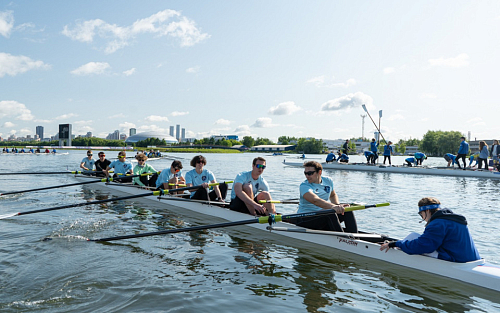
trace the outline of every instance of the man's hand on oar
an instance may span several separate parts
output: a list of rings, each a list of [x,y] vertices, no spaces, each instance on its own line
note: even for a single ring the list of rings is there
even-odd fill
[[[265,216],[252,219],[239,221],[207,225],[197,226],[185,228],[173,229],[161,231],[145,233],[120,236],[97,239],[87,239],[90,241],[94,241],[103,242],[127,239],[151,236],[161,235],[184,232],[216,228],[220,228],[257,223],[269,223],[270,225],[276,222],[286,221],[294,218],[326,215],[336,213],[335,210],[322,210],[314,212],[285,215],[277,215]],[[357,206],[353,206],[345,208],[345,211],[349,211],[360,210],[368,208],[386,206],[391,205],[388,203],[381,203],[379,204]]]
[[[175,192],[199,188],[201,186],[192,186],[188,187],[166,190],[162,190],[145,193],[141,194],[115,198],[80,203],[49,208],[35,210],[15,213],[0,216],[0,219],[4,219],[15,216],[31,214],[63,209],[83,206],[103,203],[115,201],[131,199],[154,195],[152,196],[156,196],[165,195]]]

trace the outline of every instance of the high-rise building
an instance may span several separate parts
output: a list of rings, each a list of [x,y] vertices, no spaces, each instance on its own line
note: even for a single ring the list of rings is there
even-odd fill
[[[180,134],[181,136],[180,131],[180,126],[178,123],[176,126],[176,138],[179,142],[180,138]]]
[[[36,136],[37,134],[39,138],[44,138],[43,135],[44,131],[44,127],[42,126],[36,126]]]
[[[87,132],[86,136],[84,137],[91,138],[92,138],[92,132]]]
[[[174,126],[170,126],[170,128],[169,135],[173,137],[174,137]]]
[[[129,132],[129,136],[132,136],[136,134],[136,128],[130,128]]]
[[[182,128],[181,135],[181,142],[184,142],[185,138],[185,128]]]

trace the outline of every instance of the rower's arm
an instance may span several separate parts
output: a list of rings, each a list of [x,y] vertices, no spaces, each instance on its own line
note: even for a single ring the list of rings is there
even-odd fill
[[[337,203],[326,201],[322,199],[312,192],[310,190],[309,192],[304,193],[303,198],[314,205],[323,209],[332,209],[336,211],[336,213],[343,214],[345,210],[343,206],[342,206]],[[331,200],[331,196],[330,194],[330,198]],[[338,198],[337,201],[338,203]]]
[[[332,190],[330,194],[330,199],[331,203],[336,204],[340,204],[338,197],[335,191],[336,190]]]

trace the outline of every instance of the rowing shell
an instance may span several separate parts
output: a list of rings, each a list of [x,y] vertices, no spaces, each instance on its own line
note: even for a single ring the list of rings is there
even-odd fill
[[[500,179],[500,172],[492,171],[463,170],[456,168],[418,167],[396,166],[374,165],[369,165],[362,163],[343,163],[335,162],[329,163],[323,162],[321,164],[324,169],[329,169],[353,171],[388,173],[406,174],[427,175],[445,176],[464,177],[486,178],[495,179]],[[285,162],[282,163],[287,166],[298,167],[303,167],[303,163],[295,162]]]
[[[387,253],[380,251],[380,241],[396,239],[377,234],[364,234],[347,236],[341,233],[325,231],[311,231],[282,221],[272,225],[273,230],[281,230],[285,228],[291,228],[296,231],[267,231],[264,225],[256,224],[249,224],[245,226],[272,234],[266,237],[282,243],[288,241],[299,241],[309,247],[313,244],[329,248],[341,250],[358,255],[441,276],[493,290],[500,291],[500,267],[493,264],[488,263],[483,259],[476,261],[464,263],[455,263],[421,255],[409,255],[398,249],[390,249]],[[186,199],[171,197],[162,197],[169,200],[160,200],[155,196],[147,196],[140,199],[165,208],[174,213],[196,218],[204,223],[225,221],[232,222],[248,219],[249,215],[241,213],[216,205],[218,202],[193,201]],[[95,188],[107,189],[116,192],[130,195],[144,193],[144,189],[137,188],[130,185],[100,182],[91,185]],[[85,176],[75,176],[78,181],[87,181],[92,178]]]

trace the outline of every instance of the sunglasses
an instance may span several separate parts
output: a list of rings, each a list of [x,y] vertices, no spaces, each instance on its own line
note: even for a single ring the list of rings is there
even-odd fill
[[[259,169],[265,169],[266,167],[266,165],[260,164],[256,164],[256,167]]]
[[[93,154],[87,154],[87,156],[93,156]]]
[[[99,155],[99,157],[105,157],[105,154],[101,154],[103,155]]]
[[[204,161],[200,160],[195,163],[200,163],[204,164]]]
[[[124,156],[118,156],[119,159],[124,158],[126,157]]]
[[[310,176],[314,174],[315,173],[317,172],[315,171],[308,171],[306,172],[305,170],[304,174],[307,176]]]
[[[138,162],[144,162],[147,160],[143,159],[138,159]]]

